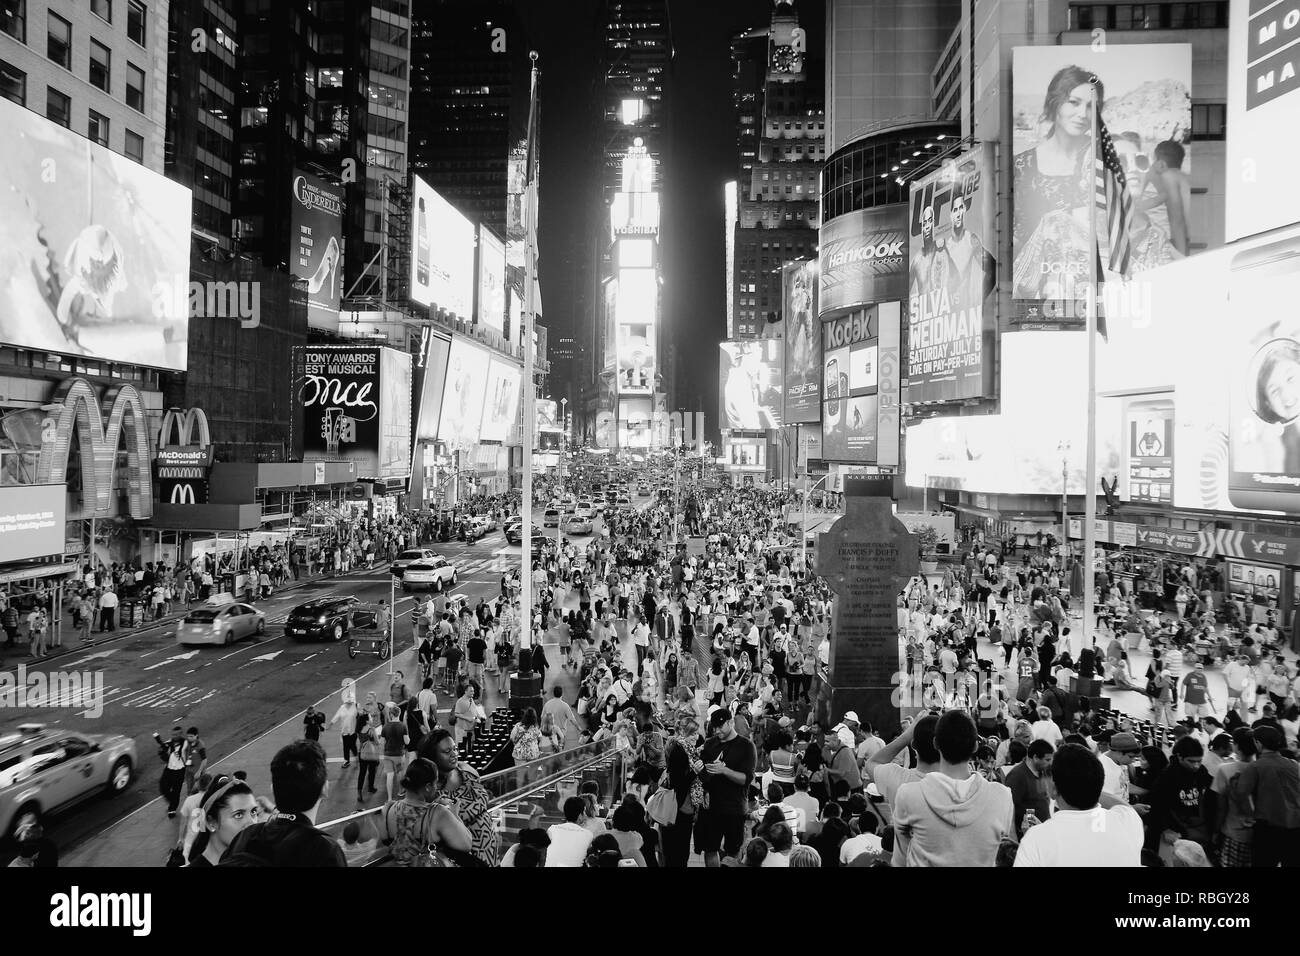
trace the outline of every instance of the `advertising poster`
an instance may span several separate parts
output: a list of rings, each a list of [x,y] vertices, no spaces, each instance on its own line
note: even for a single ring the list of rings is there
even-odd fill
[[[822,430],[819,424],[799,428],[799,444],[798,455],[796,464],[800,468],[807,468],[809,460],[817,461],[824,457],[823,448]]]
[[[306,281],[305,292],[309,327],[333,331],[338,329],[342,274],[342,221],[344,201],[344,188],[316,176],[295,169],[292,188],[293,195],[289,260],[291,276]]]
[[[923,404],[985,397],[992,394],[993,361],[991,350],[986,361],[985,350],[992,347],[995,332],[996,286],[993,161],[991,144],[945,162],[942,167],[911,184],[909,238],[909,303],[908,404]]]
[[[385,347],[381,352],[381,423],[377,470],[373,473],[373,477],[382,478],[404,477],[411,475],[412,377],[412,356],[408,353]],[[358,477],[371,477],[359,472]]]
[[[478,245],[477,249],[478,279],[476,307],[476,322],[503,334],[506,317],[506,301],[505,244],[481,223],[478,227]]]
[[[892,465],[897,465],[898,451],[899,405],[901,382],[901,305],[893,301],[822,322],[824,362],[823,381],[822,457],[828,460]]]
[[[1240,0],[1229,5],[1228,64],[1226,163],[1225,239],[1230,242],[1300,221],[1300,192],[1295,187],[1294,158],[1300,150],[1300,58],[1300,16],[1293,5],[1267,0]]]
[[[884,300],[906,298],[907,268],[907,203],[857,211],[838,217],[823,224],[820,231],[819,262],[820,290],[818,307],[820,315]]]
[[[1173,505],[1174,401],[1166,397],[1133,398],[1127,404],[1127,417],[1128,479],[1127,499],[1136,502],[1147,502]]]
[[[413,181],[413,192],[410,299],[420,305],[439,308],[467,320],[473,317],[475,274],[475,228],[472,222],[458,211],[417,175]]]
[[[488,352],[463,338],[456,337],[452,340],[448,361],[438,438],[454,449],[463,449],[479,441],[487,383],[489,362]]]
[[[522,370],[518,365],[492,357],[489,363],[485,401],[482,412],[481,441],[506,442],[511,428],[518,420],[521,391]]]
[[[6,134],[0,157],[0,323],[0,342],[16,346],[173,370],[186,369],[189,309],[190,190],[9,100],[0,98],[0,123]]]
[[[415,437],[417,441],[432,441],[437,439],[451,343],[450,339],[434,333],[428,326],[421,329],[422,339],[420,351],[417,355],[413,378],[414,393],[418,402],[415,419]]]
[[[635,326],[621,323],[617,325],[618,392],[620,396],[639,395],[649,396],[654,392],[655,360],[654,344],[647,334],[654,327],[645,325]]]
[[[821,414],[821,339],[817,298],[818,294],[817,265],[813,260],[786,265],[783,271],[783,297],[786,332],[785,412],[783,417],[786,424],[818,422]]]
[[[1231,258],[1228,296],[1229,364],[1228,499],[1238,509],[1295,512],[1300,509],[1300,310],[1279,308],[1279,304],[1300,302],[1300,249],[1292,239],[1265,244],[1236,254]]]
[[[1095,177],[1087,165],[1092,125],[1090,75],[1100,78],[1101,115],[1125,170],[1128,188],[1146,211],[1133,217],[1131,274],[1140,273],[1187,256],[1187,233],[1178,226],[1190,204],[1191,44],[1086,45],[1018,47],[1013,50],[1013,220],[1012,315],[1007,318],[1012,328],[1081,329],[1086,322],[1086,290],[1093,262],[1093,234],[1088,217],[1095,201]],[[1095,234],[1102,237],[1102,248],[1108,251],[1105,213],[1096,210]]]
[[[292,443],[297,454],[304,460],[355,461],[358,476],[376,476],[381,438],[381,405],[386,395],[382,389],[382,348],[349,346],[298,346],[293,348],[294,381],[298,383],[294,393]]]
[[[538,433],[560,431],[561,427],[558,423],[558,405],[554,400],[537,399],[534,404],[536,416],[536,428]]]
[[[740,438],[731,440],[728,445],[727,458],[729,466],[733,469],[761,472],[766,470],[767,445],[765,440],[760,438],[748,439]]]
[[[63,554],[65,547],[67,486],[61,485],[27,485],[0,487],[0,562],[15,562]]]
[[[755,431],[782,427],[784,371],[781,339],[726,341],[720,343],[721,421],[726,429]]]

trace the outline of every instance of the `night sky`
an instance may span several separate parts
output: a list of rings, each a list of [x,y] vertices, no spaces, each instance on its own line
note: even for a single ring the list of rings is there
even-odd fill
[[[731,100],[730,39],[736,32],[768,22],[771,0],[673,0],[671,10],[675,55],[670,76],[672,151],[666,163],[663,230],[664,236],[665,319],[683,356],[676,405],[704,412],[711,431],[717,427],[717,344],[726,333],[723,184],[735,175],[737,147]],[[540,53],[542,119],[540,213],[541,276],[546,325],[553,340],[572,331],[576,288],[564,258],[585,220],[583,211],[595,187],[589,176],[573,172],[596,169],[584,157],[594,148],[590,125],[599,117],[599,108],[593,101],[599,77],[599,0],[517,0],[529,44]]]

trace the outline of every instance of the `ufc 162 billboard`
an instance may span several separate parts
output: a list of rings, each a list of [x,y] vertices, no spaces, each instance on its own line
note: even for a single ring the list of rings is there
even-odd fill
[[[993,393],[993,343],[996,332],[996,263],[992,251],[995,247],[992,146],[986,145],[956,157],[911,185],[909,234],[908,371],[908,404],[943,402],[986,397]]]

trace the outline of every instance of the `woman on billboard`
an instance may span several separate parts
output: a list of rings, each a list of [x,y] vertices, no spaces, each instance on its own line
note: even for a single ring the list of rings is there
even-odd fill
[[[1271,441],[1260,441],[1257,447],[1258,459],[1253,466],[1259,470],[1290,475],[1300,474],[1300,426],[1296,423],[1300,413],[1300,343],[1291,338],[1275,338],[1265,344],[1256,354],[1253,364],[1255,368],[1252,407],[1256,415],[1276,437]]]
[[[1013,299],[1077,299],[1074,286],[1090,275],[1088,214],[1091,207],[1092,172],[1085,169],[1091,138],[1093,93],[1090,72],[1072,64],[1057,71],[1049,84],[1038,123],[1050,125],[1041,142],[1013,158],[1014,194],[1013,248],[1016,252],[1013,277]],[[1095,84],[1097,104],[1104,103],[1104,84],[1098,79]]]

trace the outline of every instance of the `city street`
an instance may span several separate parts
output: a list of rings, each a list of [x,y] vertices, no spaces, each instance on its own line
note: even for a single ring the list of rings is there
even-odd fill
[[[267,614],[266,635],[229,646],[182,647],[175,642],[175,625],[129,632],[29,669],[29,674],[71,670],[102,672],[105,695],[103,713],[96,718],[61,706],[1,711],[0,734],[24,723],[41,722],[87,733],[120,733],[135,740],[141,763],[127,792],[115,798],[94,798],[49,820],[49,833],[64,853],[73,851],[125,815],[158,798],[159,763],[151,733],[168,736],[173,725],[198,726],[211,763],[235,751],[282,722],[299,718],[307,705],[337,694],[343,681],[389,666],[373,657],[348,658],[347,643],[302,643],[285,638],[282,624],[293,606],[324,597],[353,596],[366,603],[389,599],[389,575],[385,566],[288,587],[256,606]],[[476,600],[499,596],[501,573],[519,564],[520,547],[507,545],[499,529],[472,544],[453,542],[431,546],[457,566],[459,584],[452,593]],[[416,598],[396,590],[399,621],[395,634],[398,655],[412,647],[409,613]],[[10,654],[3,665],[13,670],[24,658]],[[248,767],[251,776],[265,777],[265,766]]]

